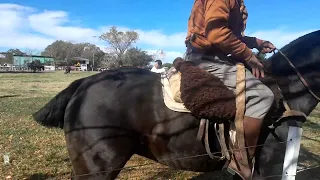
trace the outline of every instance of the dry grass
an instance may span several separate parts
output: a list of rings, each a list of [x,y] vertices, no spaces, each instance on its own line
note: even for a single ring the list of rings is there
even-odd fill
[[[0,109],[0,155],[8,154],[10,158],[10,165],[5,165],[1,161],[0,168],[0,179],[10,176],[14,179],[70,179],[71,167],[62,130],[56,129],[49,129],[39,125],[32,120],[30,114],[36,111],[52,98],[56,94],[74,80],[91,75],[91,72],[76,72],[66,75],[60,72],[54,73],[18,74],[0,74],[0,98]],[[210,173],[206,175],[199,173],[195,173],[182,171],[170,170],[163,166],[155,164],[134,169],[123,170],[118,179],[209,179]],[[301,165],[310,166],[320,164],[319,151],[320,153],[319,111],[315,111],[308,121],[305,125],[303,143],[302,147],[306,152],[301,155]],[[127,166],[139,165],[153,162],[139,156],[135,156],[128,162]],[[230,179],[230,175],[225,172],[214,173],[215,179]]]

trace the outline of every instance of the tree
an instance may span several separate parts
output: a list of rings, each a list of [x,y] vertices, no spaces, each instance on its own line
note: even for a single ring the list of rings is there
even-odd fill
[[[142,67],[147,65],[153,60],[151,55],[147,54],[147,52],[140,49],[136,47],[135,48],[131,48],[126,51],[122,60],[123,65],[138,67]]]
[[[1,58],[0,60],[0,64],[13,64],[14,62],[13,63],[14,59],[13,56],[16,55],[21,55],[19,56],[27,55],[19,49],[10,49],[5,53],[1,53],[6,56],[4,57],[6,58]]]
[[[116,67],[116,57],[112,54],[108,53],[104,53],[103,57],[102,57],[100,62],[99,63],[98,67],[105,68],[109,68],[107,69],[114,68]]]
[[[166,53],[161,49],[158,50],[154,53],[152,55],[154,61],[157,60],[163,60],[163,59],[166,55]]]
[[[88,43],[84,44],[82,44],[82,47],[80,49],[82,48],[83,50],[82,54],[81,52],[81,57],[85,58],[90,60],[89,66],[94,65],[94,68],[102,66],[103,61],[104,59],[105,53],[98,47],[92,44]]]
[[[55,58],[55,60],[65,60],[67,58],[67,54],[71,52],[70,48],[71,50],[72,43],[63,41],[62,40],[58,40],[49,45],[45,48],[45,50],[40,54],[44,56],[49,56]]]
[[[99,37],[100,39],[105,41],[111,46],[113,51],[112,53],[115,53],[118,61],[121,61],[127,49],[131,47],[134,43],[136,43],[139,37],[138,33],[134,31],[128,31],[122,32],[124,31],[118,31],[116,27],[114,26],[110,28],[109,32],[104,33]]]
[[[34,51],[31,49],[26,48],[24,52],[24,53],[26,57],[25,56],[25,61],[23,62],[27,63],[31,63],[33,59],[32,56],[34,55]]]
[[[45,50],[40,55],[53,57],[54,59],[59,61],[60,60],[64,61],[67,60],[69,65],[71,63],[73,57],[80,57],[85,58],[90,60],[90,65],[92,65],[94,59],[94,64],[95,68],[100,66],[100,62],[103,61],[104,54],[105,54],[100,48],[93,44],[87,43],[77,43],[75,44],[71,42],[59,40],[58,40],[49,45],[45,48]]]
[[[9,53],[11,53],[13,55],[17,55],[22,56],[27,54],[23,52],[19,49],[10,49],[6,52]]]
[[[174,65],[171,63],[165,63],[164,62],[163,67],[167,67],[169,69]]]
[[[5,52],[7,53],[0,53],[1,57],[0,58],[0,65],[5,64],[13,64],[13,55],[9,53]]]

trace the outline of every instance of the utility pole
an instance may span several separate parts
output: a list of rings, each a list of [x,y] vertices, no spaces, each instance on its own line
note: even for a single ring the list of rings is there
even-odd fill
[[[94,55],[95,55],[93,51],[93,61],[92,70],[93,72],[94,66]]]
[[[95,65],[94,60],[95,51],[93,51],[93,63],[92,72],[94,68],[94,63]],[[97,36],[92,36],[93,38],[97,38]]]

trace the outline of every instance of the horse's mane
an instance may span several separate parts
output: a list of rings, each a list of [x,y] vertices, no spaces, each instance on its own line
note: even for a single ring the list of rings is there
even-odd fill
[[[320,30],[317,30],[302,36],[292,41],[288,44],[281,48],[280,50],[288,56],[292,56],[296,51],[302,48],[308,48],[312,47],[312,46],[320,43]],[[276,56],[279,53],[277,53],[269,58],[270,60],[274,59],[272,57]]]
[[[308,58],[304,55],[307,54],[309,55],[307,56],[311,56],[310,51],[314,49],[315,48],[320,47],[320,30],[315,31],[302,36],[294,40],[280,49],[280,51],[284,53],[292,62],[294,64],[297,66],[308,66],[313,63],[318,63],[316,58]],[[273,73],[283,73],[286,69],[290,68],[287,62],[283,60],[279,61],[279,59],[284,59],[281,54],[278,52],[274,54],[274,55],[267,59],[271,66],[272,63],[272,69]],[[302,61],[301,59],[302,54],[305,57]]]

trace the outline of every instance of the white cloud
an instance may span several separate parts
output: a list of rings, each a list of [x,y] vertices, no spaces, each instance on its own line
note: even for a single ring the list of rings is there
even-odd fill
[[[32,12],[33,10],[32,8],[18,5],[12,4],[0,4],[0,28],[1,26],[0,31],[1,35],[7,33],[14,31],[21,30],[25,25],[24,16],[27,14]]]
[[[67,12],[58,10],[54,11],[38,10],[34,8],[15,4],[0,4],[0,49],[18,48],[23,49],[27,48],[32,49],[43,50],[48,45],[57,40],[65,40],[73,42],[88,42],[96,44],[100,47],[105,47],[107,45],[92,36],[97,36],[106,31],[112,26],[108,25],[103,25],[100,27],[91,28],[71,25],[75,21],[71,19],[70,20]],[[135,30],[140,34],[139,41],[137,45],[145,49],[149,49],[148,52],[152,54],[157,50],[154,49],[161,49],[165,50],[165,56],[162,58],[164,62],[172,62],[175,57],[182,56],[185,50],[184,39],[185,41],[186,32],[179,32],[171,34],[166,34],[162,31],[158,30],[131,29],[127,27],[118,27],[119,30]],[[286,44],[300,36],[313,31],[311,30],[305,30],[293,32],[289,29],[285,29],[281,29],[260,31],[250,33],[249,35],[273,42],[279,49]]]
[[[92,36],[99,34],[99,32],[93,29],[73,26],[69,26],[65,25],[64,24],[69,22],[68,15],[66,12],[60,11],[46,11],[44,12],[30,15],[28,18],[31,28],[35,31],[42,34],[58,39],[76,41],[92,41]]]
[[[26,48],[33,49],[41,50],[45,48],[48,45],[55,41],[56,40],[48,37],[45,37],[30,33],[16,33],[12,32],[14,33],[8,33],[4,35],[3,36],[0,32],[1,39],[0,37],[0,48],[8,48],[6,49],[13,48],[17,48],[21,49],[21,50]]]
[[[73,22],[73,20],[69,19],[68,13],[64,11],[39,11],[33,8],[14,4],[0,4],[0,34],[2,38],[0,40],[0,49],[11,48],[17,48],[43,49],[56,40],[64,40],[74,42],[88,42],[97,44],[101,47],[106,45],[105,44],[92,36],[98,36],[104,32],[108,31],[111,26],[104,26],[93,28],[89,28],[67,25]],[[138,47],[140,45],[154,49],[163,48],[173,48],[178,49],[184,46],[185,33],[176,33],[167,35],[158,30],[145,31],[140,29],[132,29],[139,33]],[[128,27],[118,27],[119,30],[130,30]],[[168,55],[173,53],[171,52],[167,52]]]
[[[183,53],[182,53],[178,51],[165,51],[163,55],[160,55],[158,50],[146,50],[149,55],[155,55],[154,59],[159,59],[163,61],[163,63],[169,62],[167,63],[172,63],[175,58],[179,57],[183,57]]]
[[[249,36],[255,37],[272,42],[276,47],[280,49],[282,47],[301,36],[302,36],[311,32],[315,30],[309,30],[297,31],[293,32],[289,30],[282,28],[280,29],[263,31],[259,31],[249,34]]]
[[[151,31],[147,31],[137,30],[140,36],[140,40],[139,38],[141,44],[150,45],[158,47],[177,48],[185,47],[184,42],[186,34],[187,33],[179,33],[168,35],[161,33],[161,31],[157,31],[155,30]]]

